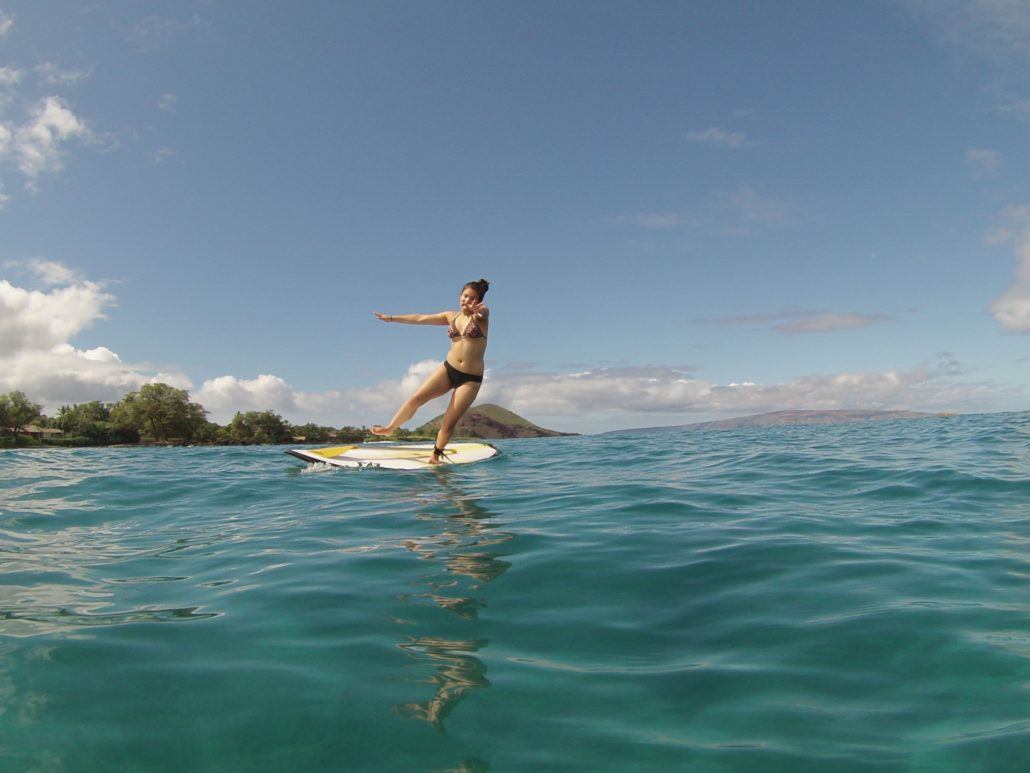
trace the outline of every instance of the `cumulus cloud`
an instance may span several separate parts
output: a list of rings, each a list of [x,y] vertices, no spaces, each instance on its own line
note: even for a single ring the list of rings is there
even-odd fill
[[[688,132],[686,136],[687,140],[694,143],[729,149],[737,149],[746,147],[750,144],[743,132],[736,132],[716,127],[712,127],[702,130]]]
[[[963,369],[948,352],[942,352],[936,364],[922,364],[906,370],[806,375],[785,383],[761,383],[747,378],[723,384],[695,378],[681,368],[603,368],[565,373],[520,372],[488,373],[478,403],[499,403],[538,422],[551,417],[569,423],[585,417],[604,423],[604,416],[637,414],[645,424],[648,415],[703,414],[737,415],[784,409],[841,409],[845,408],[947,410],[977,409],[996,397],[989,386],[952,380]],[[313,420],[328,425],[372,423],[388,417],[440,363],[434,359],[413,364],[401,377],[376,384],[373,388],[319,393],[300,393],[278,376],[266,375],[250,380],[224,376],[206,382],[196,397],[217,422],[228,422],[235,410],[273,410],[296,422]],[[423,407],[409,424],[415,426],[444,411],[446,397]]]
[[[907,370],[809,375],[782,384],[762,384],[746,379],[722,385],[692,377],[677,369],[646,369],[639,373],[601,369],[573,374],[527,374],[486,381],[479,402],[498,402],[528,417],[578,417],[599,414],[714,414],[737,415],[784,409],[846,409],[851,408],[941,410],[975,408],[993,395],[988,386],[956,382],[951,379],[961,368],[949,354],[933,365],[921,364]]]
[[[785,383],[763,384],[744,371],[725,385],[698,378],[686,367],[570,367],[569,372],[541,372],[527,362],[488,373],[478,402],[498,402],[536,421],[584,422],[612,421],[612,417],[714,414],[735,415],[780,409],[905,408],[932,410],[980,409],[998,399],[990,386],[957,381],[964,369],[948,352],[941,352],[936,364],[921,364],[906,370],[806,375]],[[73,340],[104,317],[117,301],[102,283],[90,281],[58,262],[36,259],[4,266],[30,272],[43,289],[22,286],[0,278],[0,393],[18,388],[53,412],[61,405],[92,400],[115,400],[144,384],[159,381],[191,391],[192,381],[181,373],[126,362],[107,346],[77,347]],[[434,359],[415,362],[397,377],[363,388],[306,393],[279,376],[269,373],[246,379],[227,374],[207,381],[190,396],[203,405],[217,422],[228,422],[236,411],[273,410],[295,423],[314,421],[335,426],[385,421],[440,364]],[[446,410],[446,395],[424,407],[410,424],[417,425]],[[790,324],[809,312],[792,312],[794,319],[765,314],[764,324]]]
[[[50,350],[66,342],[73,336],[104,316],[104,309],[114,303],[114,298],[95,283],[86,281],[46,292],[18,287],[5,280],[0,280],[0,356],[10,355],[25,351]]]
[[[288,413],[296,412],[298,394],[282,379],[269,373],[251,380],[239,379],[233,376],[227,375],[206,381],[194,397],[212,412],[223,414],[227,411],[272,410]]]
[[[25,268],[43,282],[48,285],[72,285],[81,283],[81,279],[75,271],[56,261],[49,261],[39,258],[34,258],[27,261],[10,261],[5,264],[6,267],[16,268],[20,266]]]
[[[1008,207],[1002,213],[1003,225],[988,234],[988,242],[995,245],[1010,244],[1014,249],[1017,259],[1016,275],[1013,284],[990,305],[990,310],[1003,329],[1019,333],[1030,333],[1030,205]]]
[[[295,388],[279,376],[266,373],[250,380],[227,375],[205,381],[193,397],[210,411],[213,421],[228,422],[237,411],[258,411],[271,410],[294,422],[316,421],[335,426],[345,423],[366,424],[388,421],[397,409],[441,363],[434,359],[413,363],[400,378],[385,380],[371,387],[317,392],[306,392]],[[414,423],[425,422],[446,409],[447,396],[427,403],[413,419]]]
[[[41,97],[22,95],[22,84],[26,81],[24,70],[6,65],[0,68],[0,176],[7,170],[12,170],[22,178],[26,188],[32,192],[37,192],[42,175],[58,173],[63,167],[63,161],[69,144],[75,140],[93,141],[97,139],[83,119],[78,116],[63,98],[52,93]],[[73,85],[89,76],[88,72],[63,69],[51,62],[45,62],[33,68],[37,78],[30,80],[30,85],[44,85],[49,92],[53,87]],[[12,26],[11,19],[0,14],[0,40]],[[0,177],[0,207],[9,197],[3,194],[3,181]],[[20,108],[24,117],[19,122],[17,114]]]
[[[62,167],[62,146],[67,140],[89,134],[87,127],[59,97],[51,96],[44,99],[32,108],[29,121],[14,129],[13,149],[19,169],[25,177],[30,188],[34,188],[39,177],[44,174],[58,172]]]
[[[783,311],[767,314],[744,315],[733,317],[697,319],[696,322],[703,324],[763,327],[784,334],[795,334],[818,333],[857,329],[889,321],[893,317],[882,313],[874,313],[814,311]]]
[[[21,390],[53,412],[61,404],[94,400],[114,400],[145,383],[161,381],[180,388],[190,388],[191,381],[181,373],[160,371],[144,365],[125,364],[115,352],[102,345],[82,350],[71,343],[75,337],[106,316],[106,310],[114,306],[115,298],[102,284],[84,279],[60,263],[36,259],[19,264],[7,263],[6,268],[22,268],[32,273],[48,289],[42,290],[19,286],[6,279],[0,279],[0,392]]]

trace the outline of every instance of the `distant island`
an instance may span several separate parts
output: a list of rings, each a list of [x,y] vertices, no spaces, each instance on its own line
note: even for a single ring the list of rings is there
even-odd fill
[[[470,408],[459,422],[454,433],[454,437],[485,439],[523,438],[567,436],[577,433],[565,433],[540,427],[515,413],[496,404],[484,404]],[[411,435],[426,437],[435,437],[444,415],[440,415],[415,429]]]
[[[784,410],[722,420],[671,426],[661,426],[618,430],[607,432],[602,434],[646,433],[693,430],[727,430],[745,428],[777,427],[792,425],[827,425],[871,421],[948,417],[956,414],[944,413],[930,413],[910,411],[868,410]]]

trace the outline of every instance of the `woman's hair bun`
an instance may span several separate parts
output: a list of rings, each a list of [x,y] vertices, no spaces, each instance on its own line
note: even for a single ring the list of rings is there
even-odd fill
[[[490,283],[486,279],[482,278],[477,281],[468,282],[464,287],[474,289],[478,294],[481,302],[489,288]]]

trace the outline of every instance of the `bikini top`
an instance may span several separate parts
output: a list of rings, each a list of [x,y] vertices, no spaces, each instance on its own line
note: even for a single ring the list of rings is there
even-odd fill
[[[486,338],[474,317],[469,322],[466,326],[464,332],[459,332],[456,328],[454,322],[457,316],[449,322],[448,333],[449,337],[453,340],[464,337],[469,339]]]

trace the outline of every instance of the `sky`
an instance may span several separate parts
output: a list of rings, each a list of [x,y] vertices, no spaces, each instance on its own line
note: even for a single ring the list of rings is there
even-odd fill
[[[118,398],[154,380],[185,389],[221,423],[240,410],[273,410],[291,421],[337,426],[382,423],[447,354],[444,328],[385,324],[372,315],[455,310],[462,285],[485,276],[490,282],[491,331],[481,403],[497,402],[544,426],[574,433],[684,423],[784,409],[907,409],[958,413],[1028,410],[1030,399],[1030,0],[959,0],[592,2],[282,2],[0,0],[0,393],[20,389],[53,416],[62,404]],[[444,401],[424,406],[409,427],[442,413]]]

